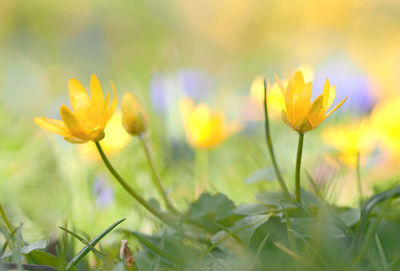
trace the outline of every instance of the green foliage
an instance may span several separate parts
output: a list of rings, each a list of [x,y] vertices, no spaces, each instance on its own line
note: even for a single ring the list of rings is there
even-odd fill
[[[54,254],[50,251],[49,241],[44,240],[28,244],[23,241],[19,227],[12,236],[5,227],[0,228],[6,241],[1,258],[3,262],[15,261],[22,268],[24,263],[53,267],[59,270],[92,270],[85,256],[92,250],[97,260],[97,267],[101,270],[172,270],[204,270],[208,271],[221,270],[349,270],[397,270],[399,266],[400,218],[391,215],[390,211],[399,210],[399,187],[375,195],[364,203],[362,210],[332,206],[318,201],[312,194],[303,191],[305,203],[295,204],[288,202],[280,193],[263,193],[258,196],[259,203],[247,204],[236,206],[225,195],[205,193],[190,205],[186,214],[175,218],[181,221],[176,228],[164,227],[150,235],[127,229],[120,230],[118,235],[129,240],[136,240],[140,246],[131,245],[134,264],[129,265],[119,258],[119,250],[113,245],[106,250],[96,247],[101,240],[124,220],[117,221],[90,242],[77,234],[63,227],[65,234],[58,239],[58,253]],[[60,248],[70,246],[75,238],[86,245],[69,261],[65,256],[74,254],[61,253]]]

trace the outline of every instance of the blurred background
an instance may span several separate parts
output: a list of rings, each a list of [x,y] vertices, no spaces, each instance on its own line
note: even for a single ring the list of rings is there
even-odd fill
[[[91,142],[81,146],[69,144],[59,136],[41,130],[31,120],[36,116],[59,118],[59,106],[64,103],[69,105],[67,87],[69,78],[76,78],[88,88],[90,75],[96,73],[105,91],[111,91],[109,81],[113,80],[120,101],[124,92],[131,91],[139,97],[149,114],[150,126],[147,136],[157,169],[170,195],[182,210],[195,197],[194,188],[199,171],[204,172],[211,191],[225,193],[237,203],[252,202],[259,191],[279,189],[270,170],[263,132],[262,93],[252,79],[262,75],[269,79],[273,136],[279,163],[292,188],[297,134],[284,125],[280,118],[280,99],[273,75],[277,74],[284,82],[298,69],[302,70],[306,80],[313,80],[313,98],[321,92],[326,78],[337,87],[336,103],[348,95],[347,103],[315,130],[305,136],[304,167],[326,191],[331,201],[339,205],[356,205],[356,158],[359,151],[364,195],[394,184],[397,180],[400,151],[400,93],[397,85],[400,71],[400,2],[395,0],[278,1],[218,0],[173,0],[95,1],[1,0],[0,8],[0,199],[15,224],[23,222],[27,234],[47,236],[58,232],[57,227],[67,221],[80,230],[92,234],[100,231],[117,219],[128,217],[125,226],[151,232],[153,219],[143,216],[144,210],[119,187],[100,162]],[[205,103],[213,110],[221,110],[228,121],[235,120],[242,124],[242,129],[217,146],[206,151],[193,149],[186,142],[178,100],[187,96],[197,103]],[[160,200],[151,182],[151,173],[138,140],[127,135],[120,125],[120,115],[116,114],[106,131],[105,148],[115,166],[144,197]],[[303,175],[303,185],[310,185]]]

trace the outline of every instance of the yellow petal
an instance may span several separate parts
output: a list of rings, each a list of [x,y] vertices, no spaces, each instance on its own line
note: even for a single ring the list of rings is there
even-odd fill
[[[294,92],[293,88],[289,88],[289,86],[286,92],[285,100],[286,110],[286,114],[287,118],[290,123],[294,123],[294,117],[293,102]],[[290,85],[290,82],[289,83]]]
[[[304,88],[305,84],[303,76],[301,72],[302,71],[297,71],[293,77],[289,80],[287,91],[289,91],[290,90],[293,96],[298,95],[299,92]]]
[[[344,104],[344,103],[347,99],[348,97],[346,96],[339,104],[328,113],[325,115],[325,119],[327,117],[340,107],[340,106]]]
[[[327,78],[324,85],[323,92],[323,94],[322,92],[324,98],[323,101],[323,106],[326,111],[327,109],[328,102],[330,95],[330,86],[328,78]]]
[[[62,105],[60,111],[61,117],[63,121],[68,128],[74,136],[79,138],[81,139],[88,140],[87,133],[80,123],[79,121],[66,105]]]
[[[323,117],[324,110],[323,105],[323,100],[324,98],[322,93],[321,95],[316,98],[311,107],[308,113],[306,118],[307,120],[310,124],[312,128],[314,128],[323,121],[324,118]]]
[[[87,142],[87,140],[85,140],[75,137],[64,137],[64,141],[65,140],[71,143],[77,144],[81,144]]]
[[[84,110],[89,107],[90,103],[89,97],[83,85],[77,80],[73,78],[69,80],[69,88],[68,86],[70,100],[73,110],[77,112]]]
[[[306,115],[310,109],[311,105],[311,100],[310,102],[311,96],[312,84],[310,81],[298,94],[295,98],[296,100],[292,103],[294,103],[293,108],[294,119],[293,122],[296,123],[299,119],[304,119]]]
[[[109,105],[110,95],[107,91],[103,106],[103,109],[101,114],[102,118],[102,122],[101,125],[104,129],[106,126],[108,121],[110,120],[108,119]]]
[[[108,112],[107,117],[107,121],[111,118],[115,111],[117,104],[117,94],[115,88],[115,87],[112,81],[110,81],[112,87],[113,93],[114,96],[109,109]]]
[[[90,81],[91,97],[91,103],[93,108],[95,108],[95,112],[98,114],[100,114],[100,112],[103,108],[103,95],[101,85],[96,75],[92,73]]]
[[[336,96],[336,89],[335,85],[334,85],[330,87],[330,93],[328,102],[326,108],[327,111],[333,103],[334,100]]]
[[[64,136],[72,136],[68,129],[62,121],[54,119],[50,119],[43,117],[37,117],[33,119],[35,120],[34,121],[38,126],[51,132],[57,134]]]
[[[304,88],[305,84],[303,76],[301,72],[302,71],[297,71],[294,76],[293,87],[295,88],[296,92],[297,92]]]

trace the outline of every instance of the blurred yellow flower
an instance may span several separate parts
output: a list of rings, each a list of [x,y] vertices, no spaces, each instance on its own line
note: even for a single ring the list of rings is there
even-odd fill
[[[96,141],[103,139],[105,135],[104,130],[107,123],[113,114],[117,104],[116,91],[111,80],[111,84],[114,94],[113,100],[110,106],[109,105],[110,96],[108,92],[104,100],[101,86],[98,79],[95,74],[92,74],[90,82],[91,96],[91,100],[83,86],[77,79],[70,79],[69,84],[69,92],[70,100],[74,113],[66,105],[62,105],[60,111],[62,121],[54,119],[50,119],[43,117],[38,117],[34,119],[35,123],[42,128],[54,133],[64,136],[65,140],[72,143],[83,143],[89,140]]]
[[[132,135],[140,135],[144,133],[147,129],[148,117],[146,112],[136,96],[129,92],[124,94],[122,105],[122,109],[123,115],[122,122],[124,127],[126,131]]]
[[[238,121],[233,121],[229,123],[225,123],[225,117],[222,111],[217,111],[213,112],[204,104],[199,104],[195,107],[193,100],[188,98],[180,99],[180,110],[188,142],[192,147],[201,149],[204,148],[209,148],[219,144],[233,134],[237,132],[242,128]]]
[[[323,130],[322,135],[322,139],[325,143],[334,147],[338,150],[339,154],[339,159],[344,163],[350,166],[355,166],[357,159],[357,154],[359,153],[362,155],[367,155],[372,152],[372,151],[376,145],[376,139],[375,134],[371,128],[368,120],[363,119],[360,123],[354,123],[350,125],[336,126],[332,126],[327,128]]]
[[[283,97],[277,84],[276,83],[271,86],[268,86],[267,97],[269,113],[272,117],[276,117],[280,115],[285,106],[285,102]],[[252,101],[260,105],[262,105],[264,101],[264,77],[260,76],[254,79],[251,86],[250,93],[250,97]]]
[[[121,124],[122,120],[122,112],[115,112],[109,121],[104,131],[107,136],[101,141],[101,145],[104,151],[108,155],[114,155],[118,153],[121,149],[127,145],[131,137],[124,129]],[[89,160],[96,161],[100,159],[97,148],[94,144],[82,144],[77,146],[79,154],[85,159]]]
[[[335,86],[330,86],[327,78],[322,94],[315,99],[313,103],[311,103],[311,96],[312,84],[310,81],[306,85],[301,71],[297,71],[294,76],[290,79],[286,89],[278,77],[275,74],[275,78],[285,100],[285,108],[282,113],[282,117],[284,121],[288,126],[302,134],[317,127],[319,124],[337,109],[346,101],[347,97],[342,100],[337,106],[327,113],[327,111],[334,101],[336,94],[336,90]]]
[[[381,147],[394,158],[400,158],[400,121],[397,116],[400,116],[400,97],[393,99],[384,101],[378,104],[374,109],[371,114],[371,123],[372,127],[378,135],[380,142]]]

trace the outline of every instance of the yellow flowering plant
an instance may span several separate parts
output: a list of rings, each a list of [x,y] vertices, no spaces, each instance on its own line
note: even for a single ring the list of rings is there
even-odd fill
[[[122,105],[122,124],[124,128],[130,135],[134,136],[138,136],[143,146],[146,156],[148,162],[153,174],[153,182],[163,199],[167,208],[173,212],[177,214],[178,212],[169,198],[163,186],[159,176],[156,171],[147,141],[144,135],[147,130],[148,122],[148,116],[144,108],[138,99],[134,94],[128,92],[124,94]]]
[[[302,72],[298,70],[289,81],[286,88],[282,83],[276,74],[275,77],[285,101],[285,105],[282,114],[283,121],[290,127],[299,133],[295,177],[295,185],[296,199],[299,203],[301,201],[300,188],[300,177],[301,161],[304,138],[304,133],[305,133],[315,128],[343,104],[347,100],[347,96],[336,106],[331,111],[327,112],[331,106],[336,96],[336,86],[330,86],[329,80],[327,78],[322,93],[311,103],[312,82],[305,83]]]
[[[108,92],[104,98],[101,86],[97,76],[93,74],[90,81],[91,99],[83,85],[76,79],[69,80],[69,93],[71,105],[74,111],[73,113],[66,105],[62,105],[60,111],[62,120],[51,119],[43,117],[34,119],[35,123],[39,126],[49,131],[63,136],[66,141],[73,143],[84,143],[88,141],[93,141],[104,163],[110,172],[126,191],[140,203],[144,207],[155,216],[169,225],[174,223],[166,216],[153,207],[122,178],[109,161],[99,142],[105,137],[105,130],[107,123],[112,117],[117,105],[117,97],[114,85],[111,80],[112,89],[114,93],[114,97],[110,105],[110,96]]]
[[[84,86],[76,79],[70,79],[68,88],[70,100],[73,111],[70,110],[66,105],[62,105],[60,109],[61,120],[51,119],[44,117],[38,117],[34,119],[35,123],[42,128],[54,133],[58,134],[64,137],[65,140],[72,143],[84,143],[90,140],[93,141],[98,141],[104,138],[104,130],[108,121],[109,121],[113,114],[117,104],[117,100],[115,88],[113,83],[111,80],[111,85],[114,95],[114,97],[110,105],[110,96],[108,92],[104,98],[100,83],[96,75],[92,74],[90,81],[91,98],[90,98]]]

